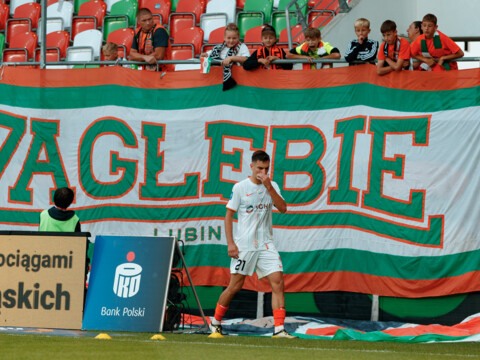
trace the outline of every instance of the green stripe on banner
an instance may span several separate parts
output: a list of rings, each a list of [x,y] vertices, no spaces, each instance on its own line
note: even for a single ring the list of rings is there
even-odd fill
[[[183,89],[144,89],[113,85],[91,86],[93,87],[44,88],[24,87],[0,84],[0,91],[3,95],[2,100],[3,105],[31,108],[52,109],[87,108],[107,105],[114,105],[142,109],[175,110],[214,106],[222,104],[256,109],[284,111],[306,111],[342,108],[348,106],[362,105],[385,109],[409,112],[430,112],[463,108],[478,105],[479,87],[431,92],[405,90],[382,87],[370,84],[363,83],[353,85],[323,88],[305,89],[272,89],[241,86],[237,86],[228,92],[221,91],[221,85]]]
[[[387,237],[416,244],[437,246],[441,246],[442,218],[430,218],[429,227],[425,229],[413,228],[356,213],[335,211],[329,212],[306,214],[299,214],[291,213],[281,214],[275,213],[273,219],[275,226],[288,227],[333,227],[337,226],[350,227]],[[207,220],[212,218],[223,219],[225,215],[225,204],[220,204],[173,207],[159,207],[113,206],[100,206],[93,208],[75,210],[83,222],[117,219],[122,220],[159,221],[163,222],[174,221],[186,221],[194,219],[203,219]],[[16,210],[0,210],[0,222],[10,223],[14,219],[16,224],[38,223],[39,212],[28,212]]]
[[[344,271],[360,273],[377,276],[407,279],[420,279],[425,280],[436,279],[448,276],[458,276],[473,271],[480,271],[480,265],[477,260],[480,256],[480,250],[456,254],[440,256],[423,256],[415,257],[391,255],[351,249],[334,249],[330,250],[321,250],[305,252],[281,252],[286,274],[293,274],[323,272]],[[189,246],[185,248],[185,257],[189,267],[206,266],[229,267],[230,262],[225,245],[214,245],[210,242],[205,245]]]
[[[349,329],[340,329],[336,331],[333,340],[354,340],[378,342],[385,341],[391,342],[408,343],[421,343],[445,341],[456,341],[468,338],[470,336],[451,336],[436,334],[424,334],[416,336],[395,336],[383,333],[379,331],[375,332],[371,332],[363,333],[355,330]]]

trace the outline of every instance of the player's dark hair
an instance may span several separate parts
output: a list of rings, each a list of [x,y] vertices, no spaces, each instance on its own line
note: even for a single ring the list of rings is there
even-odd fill
[[[421,28],[422,22],[420,21],[414,21],[413,23],[415,28],[418,29],[420,34],[423,34],[422,26]]]
[[[383,34],[390,31],[395,31],[396,29],[396,24],[394,21],[390,20],[387,20],[383,22],[381,26],[381,33]]]
[[[422,22],[431,22],[435,24],[433,25],[437,25],[437,17],[433,14],[426,14],[423,18]]]
[[[252,155],[252,163],[259,161],[264,162],[270,161],[270,157],[269,156],[265,151],[261,150],[256,150]]]
[[[57,207],[62,209],[66,209],[70,206],[73,201],[74,197],[74,191],[67,187],[63,187],[56,190],[54,196],[54,202]]]

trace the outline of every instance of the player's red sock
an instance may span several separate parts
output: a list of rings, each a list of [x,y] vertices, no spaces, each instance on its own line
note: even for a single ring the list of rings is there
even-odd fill
[[[226,307],[218,303],[217,304],[215,311],[214,318],[219,322],[221,322],[222,319],[228,309],[228,306],[226,306]]]
[[[275,328],[280,327],[284,328],[284,324],[286,315],[286,311],[284,307],[280,307],[282,308],[274,309],[273,312],[274,322]]]

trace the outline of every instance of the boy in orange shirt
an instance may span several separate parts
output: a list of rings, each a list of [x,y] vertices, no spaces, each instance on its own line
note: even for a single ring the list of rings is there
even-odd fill
[[[406,39],[398,37],[395,22],[389,20],[385,20],[381,27],[382,34],[385,41],[381,45],[378,52],[377,75],[385,75],[393,71],[400,71],[405,68],[408,68],[410,57],[410,44]]]
[[[456,43],[447,36],[437,30],[438,26],[436,16],[432,14],[428,14],[423,17],[422,26],[423,34],[417,37],[411,46],[412,57],[428,65],[427,70],[438,71],[459,70],[456,61],[450,61],[464,56],[463,52]]]

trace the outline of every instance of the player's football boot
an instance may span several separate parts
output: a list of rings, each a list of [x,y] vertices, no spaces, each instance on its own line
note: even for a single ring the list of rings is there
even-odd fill
[[[215,333],[219,333],[217,334],[223,335],[223,333],[222,326],[220,325],[215,325],[211,323],[210,325],[210,329],[212,334]]]
[[[299,337],[290,334],[284,330],[282,330],[278,332],[273,334],[272,338],[285,338],[292,339],[297,338]]]

